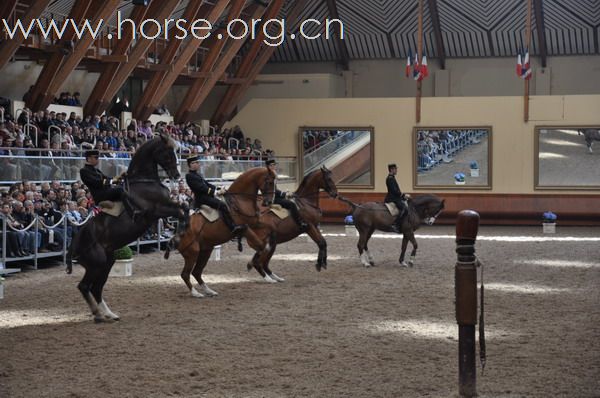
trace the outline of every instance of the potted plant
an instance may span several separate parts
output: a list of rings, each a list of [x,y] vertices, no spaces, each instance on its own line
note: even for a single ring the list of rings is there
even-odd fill
[[[115,263],[112,268],[110,274],[112,276],[132,276],[133,252],[129,246],[124,246],[114,252],[115,259]]]
[[[344,220],[345,228],[345,232],[346,236],[356,236],[358,231],[356,229],[354,225],[353,215],[347,215]]]
[[[454,174],[455,185],[465,185],[465,174],[461,172]]]
[[[477,162],[475,161],[471,161],[470,164],[470,171],[471,177],[479,177],[479,166]]]
[[[542,219],[543,223],[543,232],[546,233],[555,233],[557,215],[550,211],[548,211],[543,213]]]

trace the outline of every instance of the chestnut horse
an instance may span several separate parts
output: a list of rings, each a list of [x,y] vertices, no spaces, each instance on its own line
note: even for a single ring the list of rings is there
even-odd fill
[[[134,221],[125,211],[116,217],[101,213],[85,224],[73,238],[67,256],[67,273],[72,273],[72,258],[78,257],[78,261],[85,269],[85,274],[78,286],[94,317],[95,322],[109,322],[119,320],[119,316],[111,311],[103,298],[102,292],[110,271],[115,262],[114,251],[132,242],[140,236],[160,218],[177,217],[184,222],[187,218],[181,207],[170,199],[169,189],[160,182],[157,165],[162,167],[171,179],[179,178],[175,151],[176,143],[166,135],[161,133],[159,137],[153,139],[143,144],[135,153],[128,168],[126,180],[129,194],[146,212]]]
[[[403,235],[402,246],[399,262],[402,266],[413,266],[418,246],[413,232],[424,222],[428,225],[432,225],[444,208],[444,200],[434,195],[424,195],[414,198],[409,198],[408,203],[408,214],[403,219],[401,231]],[[369,252],[367,244],[371,236],[376,229],[388,232],[393,232],[392,227],[394,223],[395,217],[391,215],[384,203],[370,202],[362,204],[356,204],[345,198],[340,197],[341,200],[349,204],[352,208],[352,214],[355,226],[359,233],[359,240],[357,246],[362,264],[366,267],[375,266],[373,258]],[[408,264],[404,260],[408,242],[409,240],[413,247]]]
[[[331,171],[323,166],[320,170],[316,170],[305,176],[294,194],[295,201],[298,206],[301,216],[308,225],[307,233],[317,245],[319,250],[316,266],[317,271],[327,267],[327,244],[318,227],[322,215],[319,206],[319,197],[321,188],[333,198],[337,198],[337,189],[332,179]],[[253,266],[261,275],[265,281],[273,283],[285,281],[269,269],[269,262],[275,251],[277,244],[292,240],[303,233],[290,215],[282,219],[271,211],[266,211],[260,218],[260,225],[256,228],[252,228],[260,239],[270,238],[270,250],[261,253],[257,252],[247,266],[249,271]]]
[[[193,297],[201,298],[207,296],[216,296],[218,293],[208,287],[202,278],[203,271],[215,246],[225,243],[234,237],[230,230],[221,218],[211,223],[202,215],[198,213],[191,216],[188,227],[174,244],[186,261],[181,276]],[[260,211],[257,201],[259,189],[263,196],[263,206],[269,206],[274,198],[275,176],[271,170],[265,167],[251,168],[239,176],[231,185],[225,194],[225,199],[236,224],[245,224],[251,227],[259,224]],[[269,250],[267,239],[260,238],[248,227],[243,233],[252,248],[260,252]],[[192,274],[199,284],[201,292],[195,289],[189,279]],[[168,250],[164,258],[168,258]]]

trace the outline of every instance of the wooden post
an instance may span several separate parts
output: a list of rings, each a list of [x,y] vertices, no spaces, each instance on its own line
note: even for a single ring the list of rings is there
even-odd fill
[[[418,19],[418,29],[417,52],[417,60],[421,60],[422,56],[423,36],[423,0],[419,0]],[[417,82],[416,105],[416,123],[420,123],[421,119],[421,105],[422,87],[422,83],[420,80]]]
[[[532,0],[528,0],[527,3],[526,31],[526,51],[529,51],[529,47],[531,40],[531,22],[532,4]],[[529,86],[530,79],[525,78],[524,81],[524,122],[529,122]],[[530,58],[530,65],[531,63],[531,55]]]
[[[477,323],[477,276],[475,251],[474,246],[477,235],[479,223],[479,214],[471,210],[462,210],[458,215],[456,226],[457,261],[455,268],[455,292],[456,318],[459,329],[459,392],[460,396],[472,397],[476,396],[475,327]]]

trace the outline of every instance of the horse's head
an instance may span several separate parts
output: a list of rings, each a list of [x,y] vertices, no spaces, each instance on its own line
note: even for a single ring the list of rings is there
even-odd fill
[[[338,195],[337,188],[332,178],[332,172],[324,166],[322,166],[321,171],[322,179],[320,188],[324,189],[332,198],[337,198]]]
[[[154,154],[156,161],[166,172],[170,179],[175,180],[179,178],[180,174],[178,170],[178,164],[175,152],[177,146],[176,142],[163,131],[161,131],[159,135],[160,139],[160,144],[155,147]]]
[[[433,225],[436,219],[443,210],[444,208],[444,199],[440,199],[433,195],[428,195],[417,198],[413,201],[415,206],[419,209],[420,216],[427,225]]]
[[[265,171],[261,178],[262,181],[260,185],[261,192],[263,196],[263,201],[262,206],[269,206],[273,203],[275,192],[275,185],[276,175],[270,168],[266,167],[264,169]]]

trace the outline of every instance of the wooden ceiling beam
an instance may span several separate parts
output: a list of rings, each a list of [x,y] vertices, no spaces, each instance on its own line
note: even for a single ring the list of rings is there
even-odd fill
[[[46,109],[42,107],[45,102],[43,98],[47,95],[55,96],[47,91],[54,80],[59,70],[62,63],[69,55],[70,47],[63,47],[75,39],[75,31],[72,26],[68,26],[62,39],[58,41],[57,50],[52,52],[41,71],[28,99],[26,106],[35,111]],[[85,18],[89,18],[99,7],[89,9],[93,0],[76,0],[69,14],[69,18],[76,22],[80,25]]]
[[[110,84],[117,72],[121,64],[129,61],[127,53],[133,40],[133,28],[132,24],[128,23],[124,25],[122,38],[119,40],[115,40],[115,45],[110,55],[102,56],[100,59],[111,63],[104,66],[97,81],[84,106],[84,114],[89,115],[94,114],[94,108],[105,94]],[[157,6],[149,7],[141,5],[137,5],[133,9],[129,18],[134,22],[136,26],[139,26],[148,13],[150,11],[159,9]]]
[[[236,78],[243,79],[247,78],[256,60],[261,49],[266,44],[262,43],[266,36],[264,30],[265,21],[273,19],[277,17],[284,4],[284,0],[274,0],[266,11],[264,16],[261,22],[258,26],[258,34],[253,40],[250,48],[244,57],[235,75]],[[213,120],[221,119],[229,114],[226,113],[230,106],[232,101],[236,95],[237,87],[230,87],[223,97],[213,116]]]
[[[213,120],[217,125],[221,126],[230,119],[231,115],[237,106],[266,64],[272,56],[277,47],[267,45],[261,42],[261,53],[254,61],[250,70],[245,74],[243,83],[229,89],[230,93],[226,103],[219,106],[220,114],[215,113]],[[298,22],[301,12],[306,6],[307,0],[299,0],[290,11],[286,17],[287,22],[292,26]]]
[[[210,48],[208,53],[202,62],[199,73],[210,72],[212,66],[215,62],[223,47],[228,40],[225,29],[220,28],[213,32],[206,42]],[[154,107],[158,106],[167,93],[176,82],[179,75],[187,70],[191,56],[186,59],[181,59],[181,63],[178,63],[172,72],[166,77],[161,89],[150,104]],[[244,8],[245,0],[234,0],[230,6],[225,20],[229,21],[239,18]],[[196,88],[198,79],[194,79],[185,98],[184,97],[183,103],[189,100],[190,93]],[[200,46],[198,45],[195,51]]]
[[[219,79],[223,75],[230,64],[245,42],[245,40],[227,38],[226,42],[229,46],[223,50],[223,53],[213,67],[209,70],[203,66],[200,72],[212,72],[211,76],[207,78],[199,78],[195,80],[185,96],[176,113],[175,120],[180,121],[189,121],[194,112],[199,108]],[[266,9],[262,3],[255,3],[250,6],[249,15],[244,19],[247,23],[262,16]],[[237,23],[233,28],[235,37],[241,33],[241,29]]]
[[[344,41],[341,37],[341,33],[337,24],[333,24],[335,37],[335,44],[339,54],[340,58],[338,62],[342,67],[345,71],[349,70],[349,64],[350,58],[349,53]],[[336,0],[325,0],[328,9],[329,15],[331,19],[340,19],[337,7]]]
[[[44,96],[38,100],[36,104],[38,109],[46,109],[52,102],[56,93],[58,93],[70,74],[72,73],[86,55],[87,51],[95,39],[91,34],[84,34],[81,39],[78,39],[72,51],[64,60]],[[107,0],[101,3],[93,1],[88,13],[90,21],[94,21],[107,20],[117,9],[120,4],[120,0]]]
[[[547,65],[547,47],[545,39],[545,25],[543,9],[543,0],[534,0],[533,5],[536,21],[536,27],[538,43],[538,48],[541,59],[541,64],[544,69]]]
[[[437,4],[437,0],[428,0],[429,11],[435,38],[436,43],[437,57],[440,65],[440,69],[445,70],[445,62],[446,58],[445,49],[443,42],[442,32],[441,27]]]
[[[148,39],[138,35],[135,45],[128,54],[128,62],[119,64],[116,72],[107,87],[99,98],[89,105],[85,104],[89,114],[99,114],[108,109],[113,98],[118,92],[136,67],[140,59],[144,57],[154,40]],[[149,6],[151,8],[146,14],[148,19],[152,18],[158,21],[163,21],[168,19],[180,2],[180,0],[164,0],[160,1],[152,1]],[[154,24],[149,24],[150,25],[145,31],[146,36],[152,37],[158,33],[158,27]]]
[[[0,70],[10,61],[25,39],[22,34],[16,34],[14,38],[7,39],[0,42]],[[29,26],[31,21],[39,17],[51,1],[52,0],[34,0],[27,9],[26,13],[21,19],[24,26]]]
[[[172,39],[161,58],[161,68],[155,71],[149,80],[135,109],[134,117],[141,120],[146,120],[156,108],[174,83],[178,75],[187,65],[196,52],[203,40],[194,37],[186,43],[174,63],[175,58],[178,50],[182,44],[182,40]],[[205,4],[200,7],[201,2],[190,2],[186,10],[186,14],[194,14],[186,21],[193,21],[197,15],[213,24],[214,24],[224,11],[230,0],[220,0],[216,5]]]
[[[0,18],[8,20],[12,15],[16,8],[16,7],[18,0],[4,0],[0,6]]]

